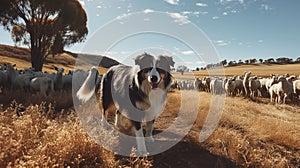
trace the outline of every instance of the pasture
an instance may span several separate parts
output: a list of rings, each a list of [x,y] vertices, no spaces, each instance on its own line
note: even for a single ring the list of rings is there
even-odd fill
[[[37,166],[53,166],[58,165],[71,166],[114,167],[119,166],[124,167],[138,164],[146,166],[163,167],[167,165],[173,167],[180,165],[184,167],[196,167],[200,166],[209,167],[240,167],[295,167],[299,166],[300,160],[300,148],[299,144],[300,138],[300,112],[299,107],[295,107],[288,105],[283,105],[259,104],[240,97],[230,97],[226,99],[223,113],[217,128],[209,138],[203,142],[199,144],[199,134],[207,115],[212,100],[210,94],[200,92],[200,103],[197,119],[195,123],[188,135],[179,143],[164,153],[146,158],[137,159],[118,156],[102,148],[92,139],[86,134],[78,118],[72,109],[64,110],[57,112],[53,110],[53,107],[45,107],[43,104],[34,106],[24,107],[21,105],[13,105],[6,109],[1,109],[0,117],[1,141],[1,155],[0,159],[1,167],[12,166],[24,166],[28,167]],[[163,131],[176,118],[181,98],[181,92],[176,91],[169,94],[166,109],[157,120],[155,124],[155,132]],[[23,108],[21,116],[17,116],[16,111]],[[191,95],[199,93],[195,91],[184,91]],[[184,109],[187,113],[195,108],[187,105],[190,108]],[[165,139],[167,143],[171,139]]]
[[[262,99],[248,99],[241,96],[235,97],[226,97],[222,115],[215,131],[203,142],[199,143],[199,134],[208,115],[208,111],[215,103],[212,94],[204,92],[172,90],[168,95],[166,107],[154,124],[154,133],[161,132],[174,122],[179,111],[183,94],[190,96],[183,112],[188,116],[190,112],[196,109],[198,113],[196,120],[188,134],[177,144],[170,149],[160,154],[142,158],[120,156],[106,150],[99,145],[85,132],[78,116],[72,107],[64,107],[57,111],[55,105],[51,104],[32,102],[35,96],[17,95],[25,102],[1,102],[0,113],[0,167],[119,167],[231,167],[300,167],[300,106],[292,104],[274,104]],[[246,71],[251,71],[253,75],[262,76],[268,76],[272,74],[293,74],[298,76],[300,72],[299,63],[289,65],[248,65],[225,68],[226,76],[242,75]],[[52,72],[52,65],[69,69],[73,68],[74,58],[65,55],[57,58],[56,62],[48,62],[45,66],[45,71]],[[22,57],[19,51],[19,56],[7,57],[0,53],[0,64],[7,63],[16,63],[18,68],[24,68],[30,65],[26,57]],[[186,73],[182,75],[174,72],[175,79],[194,79],[194,73]],[[194,97],[200,95],[199,107],[193,106]],[[205,77],[206,71],[195,72],[195,76]],[[56,93],[60,99],[71,101],[70,97],[62,96]],[[98,135],[100,139],[102,134],[109,134],[101,130]],[[164,139],[165,143],[172,142],[172,139]],[[105,72],[106,68],[101,68],[100,72]],[[119,144],[111,141],[113,146]]]

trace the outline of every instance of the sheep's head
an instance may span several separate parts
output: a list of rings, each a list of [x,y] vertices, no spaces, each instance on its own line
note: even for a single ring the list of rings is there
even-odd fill
[[[57,74],[63,74],[64,70],[64,68],[62,68],[54,67],[54,68],[57,72]]]

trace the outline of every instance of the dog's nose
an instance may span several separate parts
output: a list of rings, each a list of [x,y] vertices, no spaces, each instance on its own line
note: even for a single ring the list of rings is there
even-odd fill
[[[157,83],[158,81],[158,77],[153,75],[153,77],[152,75],[150,79],[152,83]]]

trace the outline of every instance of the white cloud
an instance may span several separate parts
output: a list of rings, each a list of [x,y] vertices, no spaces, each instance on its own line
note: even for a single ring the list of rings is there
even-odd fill
[[[235,13],[234,14],[238,12],[238,11],[233,9],[232,11],[231,9],[231,13]]]
[[[151,13],[155,12],[154,11],[150,9],[145,9],[143,12],[146,14]]]
[[[201,15],[205,15],[209,13],[208,12],[204,12],[196,11],[192,12],[194,11],[184,11],[180,13],[185,16],[188,15],[194,16],[198,18],[199,18],[200,13]]]
[[[179,25],[182,25],[190,23],[190,21],[189,21],[187,16],[184,16],[179,13],[168,13],[170,16],[171,17],[173,18],[175,23],[179,23]]]
[[[180,0],[163,0],[166,2],[172,5],[178,5],[179,1]]]
[[[266,11],[269,11],[273,9],[268,5],[266,4],[262,4],[261,6],[261,10],[262,9]]]
[[[263,40],[258,40],[259,43],[263,43]]]
[[[223,12],[224,17],[225,16],[229,14],[227,12]]]
[[[196,11],[192,12],[194,11],[184,11],[180,13],[183,15],[196,15],[198,18],[198,15],[202,14],[203,15],[208,14],[208,12],[204,12]]]
[[[103,6],[99,5],[95,8],[97,8],[101,9],[102,7]]]
[[[219,4],[223,5],[227,5],[225,6],[230,5],[236,6],[237,5],[242,5],[242,6],[246,5],[245,0],[220,0],[219,3]],[[256,0],[253,1],[256,2]]]
[[[176,51],[179,51],[181,49],[177,47],[174,47],[175,52]]]
[[[185,11],[181,12],[183,15],[192,14],[194,12],[190,11]]]
[[[223,40],[218,40],[214,42],[217,44],[215,45],[220,46],[226,46],[230,44],[232,42]]]
[[[230,44],[227,43],[219,43],[218,46],[226,46]]]
[[[196,3],[196,6],[205,7],[209,6],[208,5],[203,3]]]
[[[214,20],[219,19],[221,17],[215,16],[211,18]]]
[[[203,14],[202,15],[208,14],[208,12],[202,12],[196,11],[198,12],[193,12],[194,16],[195,15]]]
[[[131,15],[130,13],[125,14],[127,13],[125,13],[123,14],[119,16],[118,15],[116,19],[121,20],[122,20]]]
[[[190,50],[185,51],[181,52],[182,54],[187,55],[191,55],[195,54],[194,51]]]

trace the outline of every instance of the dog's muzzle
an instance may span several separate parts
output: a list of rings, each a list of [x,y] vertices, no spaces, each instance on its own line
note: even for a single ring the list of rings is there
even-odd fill
[[[153,89],[157,88],[159,83],[159,78],[157,76],[153,75],[151,76],[149,76],[149,81],[152,88]]]

